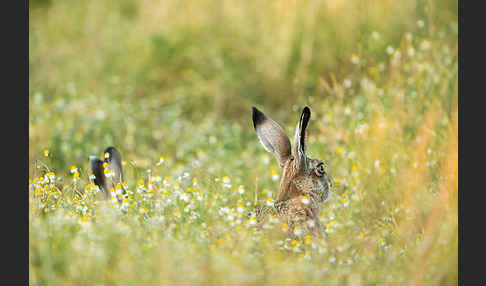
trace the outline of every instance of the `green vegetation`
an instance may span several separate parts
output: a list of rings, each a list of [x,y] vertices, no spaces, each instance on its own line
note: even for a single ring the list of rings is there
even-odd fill
[[[457,285],[458,268],[458,131],[458,46],[457,1],[416,0],[408,1],[215,1],[133,1],[80,1],[30,0],[29,33],[29,284],[35,285]],[[277,195],[279,170],[276,160],[260,146],[251,121],[251,108],[253,104],[282,125],[291,136],[303,106],[308,105],[312,112],[309,128],[309,157],[326,160],[334,184],[332,201],[324,202],[321,220],[326,231],[322,239],[304,236],[299,241],[287,241],[282,223],[270,221],[260,230],[244,216],[253,206],[256,185],[260,204]],[[107,146],[116,146],[123,156],[126,185],[131,194],[122,204],[101,200],[90,183],[88,155],[101,156]]]

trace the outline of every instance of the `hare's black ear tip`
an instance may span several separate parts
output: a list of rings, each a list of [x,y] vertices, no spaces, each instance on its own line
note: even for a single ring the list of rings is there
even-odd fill
[[[252,116],[254,128],[256,129],[256,127],[262,123],[265,119],[265,115],[255,107],[252,107]]]
[[[105,151],[106,152],[112,151],[117,149],[116,148],[112,146],[110,146],[106,148]]]
[[[303,110],[303,113],[311,115],[310,114],[311,112],[309,107],[307,106],[305,106]]]
[[[308,121],[311,115],[311,112],[309,107],[307,106],[306,105],[302,111],[301,119],[304,119],[304,121]]]
[[[115,147],[111,146],[110,146],[106,148],[104,152],[105,153],[114,154],[112,153],[117,152],[117,149]]]
[[[257,108],[253,106],[252,109],[252,113],[253,117],[256,115],[254,114],[261,113]]]

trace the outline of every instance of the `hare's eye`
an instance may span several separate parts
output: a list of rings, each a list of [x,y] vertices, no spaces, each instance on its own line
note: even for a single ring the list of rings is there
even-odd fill
[[[325,174],[325,167],[323,163],[320,163],[316,166],[315,171],[317,176],[321,176]]]

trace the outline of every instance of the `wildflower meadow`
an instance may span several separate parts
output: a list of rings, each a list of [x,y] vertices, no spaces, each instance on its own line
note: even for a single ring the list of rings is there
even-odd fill
[[[124,0],[80,1],[30,0],[29,7],[29,190],[29,285],[446,285],[458,285],[458,18],[456,1],[419,0],[401,1],[220,1],[214,0],[186,1]],[[302,108],[307,105],[312,112],[307,131],[308,156],[323,160],[332,183],[332,196],[322,204],[320,221],[324,227],[320,236],[310,236],[300,225],[293,230],[298,239],[289,238],[289,226],[270,214],[261,225],[249,214],[256,204],[272,206],[277,196],[282,173],[276,159],[261,146],[252,124],[252,105],[257,107],[281,125],[292,141]],[[105,157],[104,150],[111,145],[121,151],[124,181],[111,188],[108,200],[95,183],[88,156]],[[104,166],[108,179],[111,171]]]

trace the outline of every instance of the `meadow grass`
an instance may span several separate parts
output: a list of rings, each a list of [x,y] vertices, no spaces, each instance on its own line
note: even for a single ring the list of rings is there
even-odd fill
[[[34,285],[458,285],[458,80],[457,1],[212,1],[30,1],[29,45],[29,282]],[[253,104],[282,125],[291,138],[302,108],[307,104],[313,113],[308,128],[308,156],[326,161],[327,171],[334,181],[332,199],[322,205],[321,221],[325,230],[322,239],[303,235],[300,240],[288,240],[283,223],[270,217],[261,230],[245,214],[252,209],[257,189],[259,204],[276,198],[280,173],[276,160],[260,146],[250,119]],[[128,197],[121,203],[103,199],[91,182],[88,155],[103,157],[104,148],[115,145],[122,154]]]

